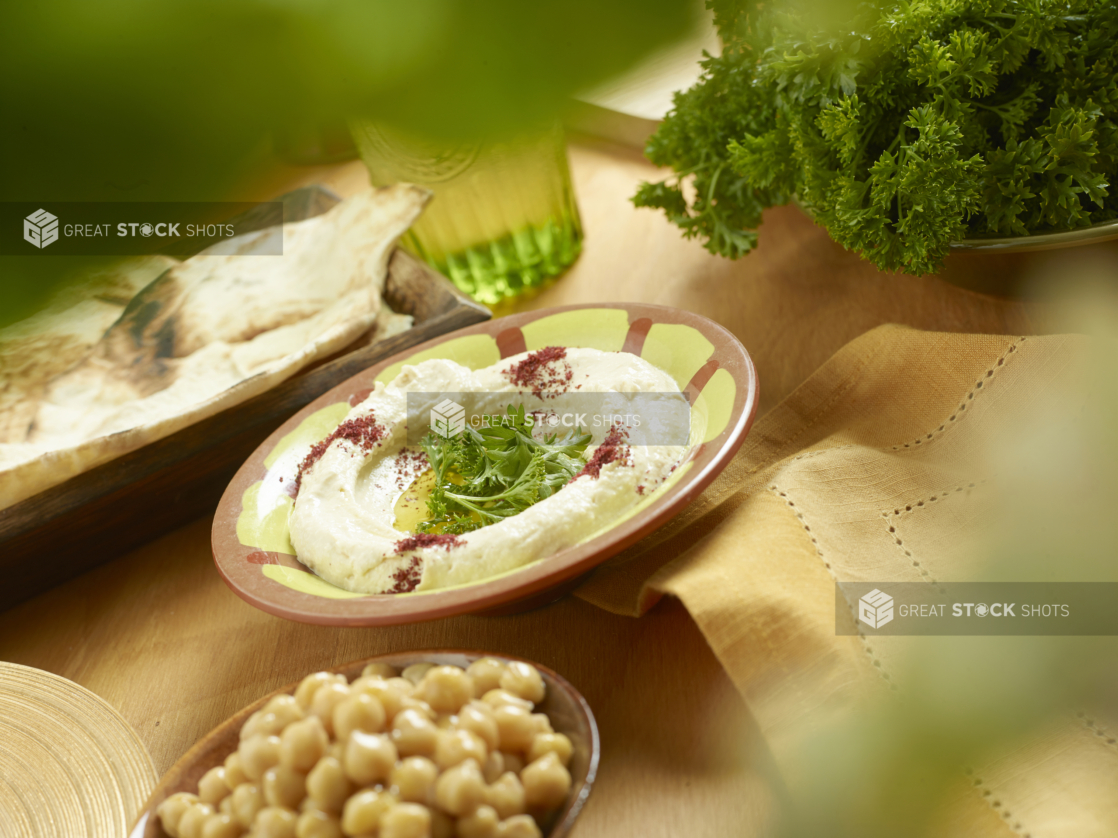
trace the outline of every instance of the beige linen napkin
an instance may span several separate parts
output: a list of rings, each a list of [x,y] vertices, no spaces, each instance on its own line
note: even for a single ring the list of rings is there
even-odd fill
[[[748,704],[786,776],[797,773],[796,750],[814,732],[867,699],[894,691],[910,637],[835,636],[835,581],[964,581],[975,578],[972,547],[982,539],[988,501],[982,481],[990,469],[989,442],[1023,414],[1040,413],[1084,355],[1084,339],[1069,337],[1011,337],[931,333],[884,325],[851,342],[755,425],[738,456],[701,498],[668,526],[606,564],[577,591],[579,596],[612,612],[638,615],[667,593],[682,599]],[[1097,836],[1118,834],[1118,748],[1102,722],[1068,715],[1013,751],[979,767],[975,777],[962,782],[949,833],[962,835]]]

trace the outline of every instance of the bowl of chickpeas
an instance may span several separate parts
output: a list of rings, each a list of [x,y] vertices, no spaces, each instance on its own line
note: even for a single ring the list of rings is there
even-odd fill
[[[163,777],[132,830],[131,838],[556,838],[567,835],[591,791],[599,759],[599,737],[592,711],[575,688],[548,668],[515,658],[467,651],[440,650],[386,655],[311,674],[241,710],[193,746]]]

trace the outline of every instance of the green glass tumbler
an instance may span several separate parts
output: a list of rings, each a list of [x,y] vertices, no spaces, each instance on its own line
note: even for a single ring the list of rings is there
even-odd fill
[[[461,289],[485,305],[495,306],[527,291],[545,285],[573,263],[581,251],[582,228],[574,198],[562,129],[557,125],[504,139],[447,146],[412,137],[372,122],[350,124],[359,152],[376,187],[404,181],[424,186],[435,194],[432,201],[401,243],[451,279]]]

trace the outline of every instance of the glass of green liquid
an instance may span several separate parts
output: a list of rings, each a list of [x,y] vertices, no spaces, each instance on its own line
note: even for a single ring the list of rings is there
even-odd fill
[[[371,121],[351,124],[356,144],[376,187],[405,181],[431,189],[435,197],[401,243],[433,266],[478,301],[491,307],[548,282],[572,264],[581,250],[582,230],[571,183],[564,136],[558,124],[512,138],[447,146],[412,137]]]

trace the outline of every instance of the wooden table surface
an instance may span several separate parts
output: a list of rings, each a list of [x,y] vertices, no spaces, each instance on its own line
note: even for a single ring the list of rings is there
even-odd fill
[[[161,774],[198,738],[244,704],[308,672],[383,652],[436,647],[474,648],[525,656],[555,668],[583,691],[598,718],[604,745],[599,780],[575,832],[576,836],[689,836],[764,835],[771,831],[779,782],[746,708],[696,626],[678,602],[664,601],[640,620],[612,615],[571,596],[528,614],[497,618],[466,617],[392,629],[337,629],[290,623],[256,610],[233,595],[212,567],[208,520],[204,518],[0,615],[0,659],[45,669],[73,680],[108,700],[138,730]],[[583,256],[568,274],[519,308],[614,300],[640,301],[687,308],[717,320],[737,334],[755,358],[761,384],[761,412],[771,408],[845,342],[881,323],[896,322],[933,330],[1021,333],[1041,330],[1035,307],[971,293],[937,279],[884,275],[838,246],[793,207],[768,212],[758,252],[736,263],[711,256],[697,243],[684,241],[659,213],[634,209],[628,200],[639,180],[661,175],[632,151],[586,141],[571,147],[572,171],[587,234]],[[278,171],[252,185],[252,197],[262,199],[316,180],[348,194],[366,181],[360,163],[340,167]],[[948,270],[967,282],[1024,273],[1031,264],[1014,257],[951,257]]]

